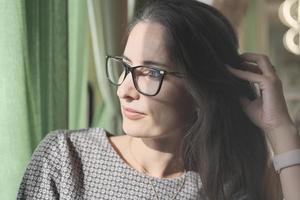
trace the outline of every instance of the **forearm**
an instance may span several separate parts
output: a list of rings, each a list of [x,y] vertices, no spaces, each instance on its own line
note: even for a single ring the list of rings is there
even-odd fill
[[[296,149],[300,149],[300,137],[295,126],[290,126],[283,128],[277,129],[274,131],[267,133],[267,135],[269,139],[273,149],[275,155],[291,151]],[[294,166],[288,167],[281,170],[280,175],[280,180],[282,188],[282,190],[285,200],[299,200],[300,198],[300,165],[296,165]]]

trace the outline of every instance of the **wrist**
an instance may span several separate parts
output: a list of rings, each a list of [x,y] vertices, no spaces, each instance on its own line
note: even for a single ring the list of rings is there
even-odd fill
[[[288,125],[282,126],[272,130],[272,131],[265,132],[267,137],[270,142],[271,145],[274,152],[274,154],[278,154],[293,150],[294,149],[299,149],[300,147],[300,138],[295,124],[290,124]]]
[[[288,152],[282,153],[273,157],[273,161],[274,167],[277,173],[280,174],[280,171],[285,168],[291,167],[300,164],[300,149],[296,149]]]

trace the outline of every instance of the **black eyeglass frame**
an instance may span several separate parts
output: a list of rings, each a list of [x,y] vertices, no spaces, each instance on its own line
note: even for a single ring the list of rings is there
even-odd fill
[[[185,76],[185,74],[178,72],[170,72],[156,67],[143,65],[135,66],[131,66],[125,62],[123,61],[123,57],[121,56],[113,56],[107,55],[106,58],[106,75],[109,82],[116,86],[120,86],[124,81],[129,73],[130,72],[131,73],[133,82],[136,90],[140,93],[146,96],[155,96],[159,93],[165,76],[170,75],[175,76],[179,78],[184,78]],[[136,81],[136,77],[134,71],[138,68],[142,68],[140,67],[145,67],[150,69],[158,71],[161,76],[160,75],[160,80],[159,85],[157,91],[153,94],[148,94],[141,91],[140,90],[138,86]],[[108,60],[110,59],[115,59],[119,61],[120,61],[125,69],[125,75],[121,83],[117,84],[111,81],[109,77],[108,68]]]

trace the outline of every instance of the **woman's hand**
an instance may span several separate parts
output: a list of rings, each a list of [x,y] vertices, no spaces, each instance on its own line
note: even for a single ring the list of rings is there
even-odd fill
[[[276,73],[274,68],[270,62],[267,56],[258,54],[250,53],[245,53],[240,56],[244,59],[245,67],[245,71],[237,69],[232,67],[227,67],[233,74],[242,79],[258,84],[261,91],[261,96],[253,101],[251,101],[246,98],[241,99],[241,103],[243,106],[244,110],[252,121],[266,133],[269,135],[277,131],[288,130],[293,131],[295,130],[295,126],[288,112],[286,102],[284,98],[281,80],[278,77]]]
[[[241,56],[244,60],[245,66],[241,66],[249,69],[246,71],[228,67],[229,71],[240,78],[258,84],[262,95],[253,101],[249,101],[248,99],[240,99],[244,110],[251,120],[266,133],[272,146],[274,153],[279,154],[300,148],[300,139],[297,133],[297,129],[290,116],[287,107],[283,94],[282,84],[267,56],[251,53],[246,53]],[[300,199],[300,164],[282,169],[280,175],[280,179],[284,198],[288,200],[296,200]]]

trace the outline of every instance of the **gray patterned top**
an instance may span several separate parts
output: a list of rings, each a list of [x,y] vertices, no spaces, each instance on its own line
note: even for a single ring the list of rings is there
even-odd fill
[[[108,138],[108,134],[103,128],[88,128],[90,129],[72,130],[59,130],[49,133],[35,151],[24,175],[18,194],[17,199],[36,199],[40,200],[57,199],[91,199],[112,200],[129,199],[144,200],[155,199],[155,195],[149,181],[153,178],[136,170],[128,165],[120,156],[112,146]],[[162,200],[170,199],[179,187],[186,175],[184,185],[175,199],[179,200],[205,200],[206,198],[203,192],[199,174],[193,171],[188,171],[185,174],[174,178],[154,178],[155,189]]]

